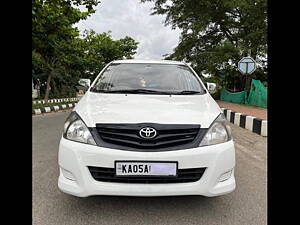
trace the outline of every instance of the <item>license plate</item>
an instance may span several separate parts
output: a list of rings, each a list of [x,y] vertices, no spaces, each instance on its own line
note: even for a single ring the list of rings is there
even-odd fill
[[[116,161],[115,164],[116,176],[177,176],[177,162],[146,162],[120,161]]]

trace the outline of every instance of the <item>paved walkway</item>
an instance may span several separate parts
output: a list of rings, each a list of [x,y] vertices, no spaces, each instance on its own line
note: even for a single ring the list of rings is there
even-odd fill
[[[265,120],[267,120],[267,109],[265,109],[253,106],[249,106],[237,104],[221,101],[217,100],[217,102],[221,108],[226,108],[231,110],[235,112],[237,112],[251,116],[252,116]]]

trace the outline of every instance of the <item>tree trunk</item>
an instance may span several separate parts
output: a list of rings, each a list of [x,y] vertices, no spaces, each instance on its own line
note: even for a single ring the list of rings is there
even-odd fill
[[[44,101],[45,99],[45,103],[49,102],[48,101],[49,94],[50,90],[50,84],[52,76],[52,73],[54,72],[51,71],[48,76],[47,81],[46,91]]]

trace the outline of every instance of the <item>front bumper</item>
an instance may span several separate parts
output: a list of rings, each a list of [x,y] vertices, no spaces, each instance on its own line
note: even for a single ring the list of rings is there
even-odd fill
[[[99,147],[67,140],[62,136],[59,147],[59,158],[60,173],[58,181],[58,186],[60,190],[66,193],[80,197],[85,197],[95,195],[109,195],[132,196],[163,196],[190,195],[217,196],[232,192],[235,188],[234,168],[235,164],[235,152],[234,145],[232,140],[228,142],[221,144],[184,150],[169,151],[163,152],[142,152],[118,150]],[[183,183],[155,184],[129,184],[123,183],[101,182],[94,180],[86,166],[105,167],[114,168],[114,160],[169,161],[178,161],[178,169],[208,167],[198,182]],[[231,176],[225,181],[219,182],[220,176],[231,169],[232,171]],[[63,176],[62,169],[68,172],[71,176]]]

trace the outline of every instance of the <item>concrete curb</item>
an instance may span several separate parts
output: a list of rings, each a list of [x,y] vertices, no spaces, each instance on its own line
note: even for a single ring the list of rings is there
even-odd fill
[[[249,130],[262,136],[267,137],[267,120],[264,120],[251,116],[240,113],[235,112],[229,109],[223,108],[221,108],[224,114],[228,121],[236,125]]]
[[[51,112],[61,110],[76,107],[74,106],[78,103],[71,103],[67,104],[58,105],[54,106],[44,107],[37,109],[32,109],[32,115],[37,115],[39,114]]]
[[[78,101],[81,99],[77,97],[74,98],[70,98],[54,99],[50,99],[49,98],[48,103],[55,103],[64,102],[68,101],[66,102],[73,101]],[[35,100],[37,101],[32,101],[32,104],[45,104],[45,101],[43,100]]]

